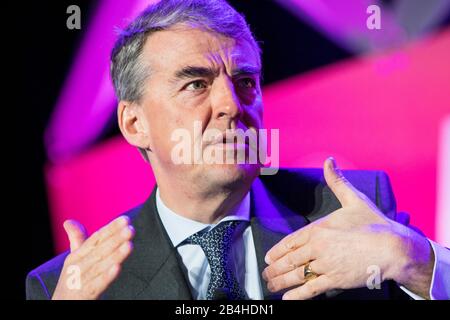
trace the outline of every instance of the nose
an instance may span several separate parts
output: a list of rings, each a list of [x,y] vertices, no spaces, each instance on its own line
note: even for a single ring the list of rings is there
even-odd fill
[[[240,119],[243,111],[240,100],[235,91],[235,88],[233,83],[229,77],[225,75],[220,75],[214,82],[211,91],[211,99],[212,115],[214,119],[219,120],[224,120],[228,121],[227,128],[234,122]]]

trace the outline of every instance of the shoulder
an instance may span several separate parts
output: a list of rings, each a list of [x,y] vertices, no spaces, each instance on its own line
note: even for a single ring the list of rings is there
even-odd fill
[[[319,168],[280,168],[276,174],[272,175],[261,175],[260,178],[267,184],[286,184],[286,182],[294,183],[296,185],[303,186],[324,184],[323,169]],[[364,187],[368,184],[375,187],[375,184],[379,181],[387,183],[389,180],[388,176],[384,171],[376,170],[342,170],[345,177],[356,187]]]
[[[26,298],[31,300],[38,299],[38,300],[45,299],[50,299],[55,288],[60,274],[66,258],[70,251],[66,251],[50,260],[33,270],[27,275],[26,280]]]
[[[323,175],[323,170],[320,168],[280,168],[275,175],[261,175],[260,179],[270,193],[288,207],[297,212],[302,212],[306,216],[312,220],[337,209],[340,205],[334,195],[326,184]],[[387,215],[392,218],[395,213],[396,206],[395,199],[389,179],[388,175],[383,171],[377,170],[342,170],[343,174],[352,185],[367,196],[374,203]]]

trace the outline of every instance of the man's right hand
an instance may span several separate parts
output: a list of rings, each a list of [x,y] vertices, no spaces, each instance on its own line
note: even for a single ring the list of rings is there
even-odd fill
[[[66,259],[52,299],[66,299],[70,300],[87,299],[97,299],[117,277],[120,271],[121,265],[132,251],[132,244],[131,240],[135,233],[128,216],[121,216],[91,235],[88,239],[85,229],[79,222],[72,220],[68,220],[64,222],[64,228],[68,236],[70,243],[70,253]]]

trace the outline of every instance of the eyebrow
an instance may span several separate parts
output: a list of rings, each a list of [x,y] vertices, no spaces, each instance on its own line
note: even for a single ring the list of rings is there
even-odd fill
[[[251,65],[244,65],[246,66],[242,66],[234,70],[233,69],[232,76],[247,75],[260,75],[261,73],[261,68]]]
[[[177,71],[176,70],[174,78],[175,81],[184,79],[201,78],[210,78],[217,77],[220,72],[219,69],[215,69],[210,67],[187,66]],[[250,65],[244,65],[232,71],[232,76],[237,76],[245,74],[249,75],[254,74],[260,75],[261,69],[258,67]]]

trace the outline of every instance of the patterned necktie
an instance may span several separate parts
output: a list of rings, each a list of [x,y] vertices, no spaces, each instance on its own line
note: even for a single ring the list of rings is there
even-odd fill
[[[208,232],[199,232],[186,239],[185,243],[200,245],[204,252],[211,268],[211,276],[207,291],[206,300],[219,300],[223,299],[234,300],[240,300],[247,299],[246,293],[242,289],[239,284],[230,265],[230,253],[234,233],[239,225],[245,221],[224,221]]]

